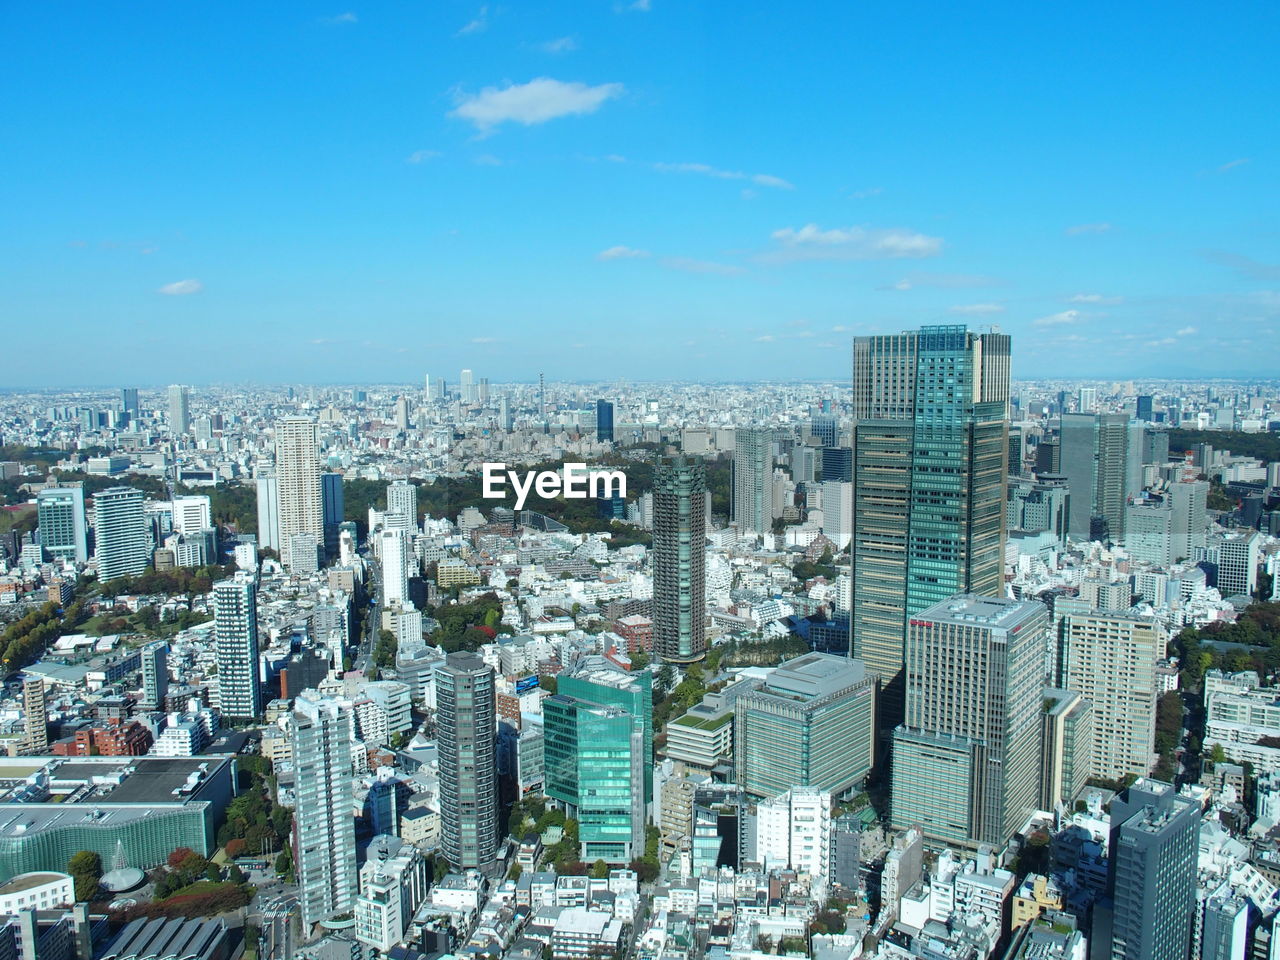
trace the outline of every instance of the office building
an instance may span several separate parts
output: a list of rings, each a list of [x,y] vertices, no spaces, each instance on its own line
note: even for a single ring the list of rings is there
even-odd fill
[[[505,432],[510,432],[513,428],[514,420],[510,397],[504,393],[499,400],[499,425],[501,430]]]
[[[294,863],[304,927],[354,910],[357,890],[356,853],[353,810],[352,716],[344,702],[322,697],[315,690],[306,690],[296,700],[288,721],[295,776]]]
[[[1149,619],[1097,611],[1068,613],[1062,620],[1063,653],[1062,686],[1078,693],[1093,705],[1093,777],[1119,781],[1129,774],[1144,775],[1153,763],[1155,724],[1155,668],[1164,648],[1157,625]]]
[[[971,333],[962,325],[947,325],[894,335],[854,338],[853,371],[853,497],[851,650],[881,682],[879,729],[888,732],[901,723],[903,706],[903,648],[910,615],[963,591],[985,596],[1002,595],[1010,349],[1008,335]]]
[[[1111,801],[1108,892],[1112,899],[1110,960],[1186,960],[1196,911],[1197,853],[1201,813],[1197,801],[1179,795],[1172,785],[1142,778]]]
[[[838,442],[838,423],[836,417],[823,415],[812,418],[810,425],[810,435],[817,440],[822,448],[828,448],[835,447]]]
[[[472,404],[476,403],[478,395],[473,373],[471,369],[462,369],[460,375],[460,398],[464,404]]]
[[[344,520],[344,501],[343,474],[334,472],[321,473],[321,485],[323,544],[326,558],[331,560],[338,556],[338,543],[340,527]]]
[[[168,389],[168,421],[171,434],[176,437],[181,436],[189,432],[190,428],[190,403],[189,388],[181,385],[171,385]]]
[[[567,815],[578,820],[582,861],[626,864],[644,854],[646,812],[653,798],[653,749],[651,673],[630,674],[599,658],[592,658],[575,670],[559,675],[556,694],[543,700],[545,793],[565,806]]]
[[[1124,534],[1124,509],[1127,491],[1127,452],[1129,441],[1129,421],[1123,414],[1062,414],[1060,431],[1060,473],[1066,478],[1072,499],[1069,533],[1072,539],[1078,541],[1122,541]]]
[[[406,843],[394,836],[378,835],[370,843],[359,875],[360,893],[355,906],[355,936],[358,941],[384,954],[411,937],[410,924],[417,909],[425,897],[431,879],[428,860],[414,845]]]
[[[1161,566],[1169,565],[1173,560],[1173,511],[1171,505],[1165,501],[1157,499],[1130,500],[1125,506],[1125,550],[1133,560]]]
[[[653,630],[653,652],[664,661],[683,663],[701,659],[706,653],[705,618],[706,512],[708,499],[705,466],[701,461],[680,456],[661,464],[655,470],[653,494],[653,532],[652,555],[654,619]]]
[[[985,843],[1002,850],[1039,804],[1043,670],[1050,621],[1044,604],[961,594],[912,615],[906,645],[905,723],[893,735],[892,820],[895,830],[917,825],[932,840],[974,848]]]
[[[734,754],[737,784],[747,793],[759,797],[774,797],[796,786],[812,786],[839,796],[862,783],[874,762],[876,680],[858,660],[811,652],[772,669],[764,681],[750,681],[754,688],[739,695],[734,720]]]
[[[1154,422],[1153,401],[1153,397],[1150,395],[1138,395],[1136,399],[1136,419],[1146,422]]]
[[[601,442],[614,442],[614,403],[604,400],[596,400],[596,432],[597,440]]]
[[[441,817],[441,852],[454,870],[489,868],[495,858],[498,844],[498,804],[496,758],[496,708],[494,671],[478,655],[468,652],[451,652],[435,672]]]
[[[173,530],[178,533],[195,536],[213,527],[210,497],[203,495],[186,495],[172,498],[171,503]]]
[[[853,476],[852,458],[853,452],[850,447],[841,447],[829,446],[821,449],[821,475],[823,481],[852,482]]]
[[[1204,960],[1244,960],[1249,954],[1251,901],[1245,893],[1233,890],[1229,882],[1225,882],[1204,902],[1204,910],[1200,957]],[[1273,938],[1279,933],[1273,928]]]
[[[137,388],[121,388],[121,408],[124,413],[128,415],[128,419],[132,421],[138,417],[140,413],[139,397]]]
[[[273,475],[266,475],[255,478],[256,494],[258,538],[258,546],[262,549],[270,549],[279,552],[281,548],[279,510],[279,488],[277,478]]]
[[[324,514],[319,455],[315,424],[310,419],[291,417],[278,422],[276,430],[276,477],[281,560],[286,569],[293,569],[293,548],[296,537],[307,537],[318,546],[324,543]]]
[[[1093,705],[1075,692],[1054,688],[1044,688],[1043,699],[1040,800],[1038,810],[1055,811],[1060,803],[1069,808],[1085,787],[1092,770],[1093,732]]]
[[[75,486],[47,488],[37,493],[37,512],[40,543],[45,553],[55,559],[86,563],[88,559],[88,545],[87,526],[83,487]]]
[[[1084,414],[1091,414],[1095,412],[1097,407],[1097,389],[1092,387],[1079,387],[1077,393],[1077,412]]]
[[[1071,499],[1065,478],[1051,474],[1041,474],[1035,479],[1024,477],[1010,477],[1006,498],[1006,524],[1008,531],[1026,534],[1051,533],[1061,546],[1065,549],[1068,533]]]
[[[398,529],[383,529],[379,534],[379,553],[382,565],[383,605],[388,609],[397,609],[410,603],[409,579],[417,573],[416,556],[413,551],[411,538],[406,531]]]
[[[754,428],[742,427],[735,431],[731,494],[731,519],[741,533],[768,536],[772,531],[774,491],[773,486],[773,431],[768,428]]]
[[[387,488],[387,514],[401,518],[403,522],[403,528],[411,530],[417,526],[418,520],[417,493],[417,486],[406,480],[397,480],[390,483]]]
[[[1256,531],[1232,531],[1211,544],[1216,550],[1216,586],[1222,597],[1243,596],[1252,596],[1256,590],[1260,553],[1261,535]]]
[[[48,711],[46,690],[43,678],[28,675],[23,682],[23,749],[27,754],[40,755],[46,754],[49,748],[48,731]]]
[[[834,543],[836,552],[841,551],[850,546],[852,540],[853,510],[853,484],[848,482],[824,480],[821,485],[824,535]]]
[[[123,576],[137,576],[145,572],[149,563],[151,546],[145,518],[142,491],[127,487],[111,487],[93,495],[94,512],[95,554],[99,581],[104,583]]]
[[[1193,559],[1197,550],[1206,546],[1208,482],[1185,478],[1170,485],[1167,492],[1167,500],[1171,508],[1171,554],[1174,562],[1183,562]]]
[[[250,576],[242,573],[231,579],[213,584],[214,633],[218,670],[218,683],[221,716],[226,719],[245,721],[251,720],[261,715],[262,695],[259,667],[259,645],[257,615],[257,586]]]
[[[169,681],[168,666],[168,645],[166,641],[157,641],[147,644],[140,650],[142,681],[142,698],[138,705],[141,710],[163,710],[168,692]]]

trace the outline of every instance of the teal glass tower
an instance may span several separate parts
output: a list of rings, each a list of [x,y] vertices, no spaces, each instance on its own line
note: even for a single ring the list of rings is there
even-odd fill
[[[855,338],[853,356],[853,606],[851,620],[851,652],[881,679],[879,730],[889,732],[901,722],[903,713],[903,651],[909,616],[958,593],[1001,595],[1007,475],[1007,410],[1010,370],[1010,338],[1002,333],[972,333],[963,325],[929,326],[917,331]]]
[[[562,804],[578,822],[582,860],[588,862],[627,863],[644,853],[646,809],[652,800],[653,747],[651,674],[631,674],[614,667],[601,658],[592,657],[577,669],[558,678],[557,694],[544,700],[545,793]]]

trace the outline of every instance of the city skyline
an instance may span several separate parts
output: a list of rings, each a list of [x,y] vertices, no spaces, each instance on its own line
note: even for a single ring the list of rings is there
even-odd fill
[[[482,368],[496,378],[563,377],[625,357],[629,370],[646,376],[768,378],[800,368],[842,377],[847,339],[957,319],[994,321],[1022,344],[1016,376],[1261,375],[1278,308],[1273,128],[1237,119],[1264,113],[1277,90],[1267,57],[1276,12],[1259,3],[1207,22],[1185,6],[1154,21],[1141,10],[1107,11],[1104,32],[1089,11],[933,11],[926,25],[911,9],[855,10],[833,5],[786,17],[738,7],[729,19],[660,2],[582,10],[564,5],[534,13],[456,3],[420,10],[320,9],[293,3],[252,10],[254,31],[243,31],[234,7],[211,12],[84,7],[73,28],[40,7],[16,12],[10,72],[27,92],[13,102],[11,133],[25,147],[2,158],[14,348],[31,348],[50,325],[96,349],[66,353],[55,368],[14,371],[12,387],[87,384],[107,364],[125,381],[142,379],[157,354],[216,348],[223,375],[256,381],[415,378],[426,357],[441,369]]]

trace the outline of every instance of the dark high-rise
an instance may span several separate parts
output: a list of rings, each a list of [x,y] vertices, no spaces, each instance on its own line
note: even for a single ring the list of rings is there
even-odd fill
[[[705,622],[705,564],[706,486],[705,465],[700,461],[681,456],[659,464],[655,471],[653,494],[653,537],[652,550],[654,605],[653,652],[664,661],[689,662],[701,659],[706,653]]]
[[[498,848],[498,803],[496,757],[496,695],[493,669],[473,652],[456,652],[449,654],[444,665],[436,670],[442,853],[455,870],[484,869],[492,864]]]
[[[852,449],[848,447],[832,447],[823,447],[821,453],[822,457],[821,461],[822,477],[823,482],[831,481],[852,482]]]
[[[1153,422],[1154,418],[1153,413],[1153,397],[1150,395],[1138,395],[1136,405],[1136,418],[1143,421],[1149,422]]]
[[[1126,494],[1126,472],[1129,443],[1129,419],[1123,414],[1062,414],[1060,435],[1060,473],[1067,478],[1072,504],[1069,532],[1072,540],[1123,540]]]
[[[596,426],[597,440],[601,442],[614,442],[614,406],[612,402],[601,399],[596,401]]]
[[[140,410],[138,394],[138,388],[121,388],[121,408],[123,412],[127,414],[131,420],[138,417]]]
[[[1010,337],[1002,334],[969,332],[964,325],[928,326],[916,332],[855,338],[853,362],[853,606],[851,620],[851,653],[880,675],[882,686],[880,730],[891,730],[903,720],[903,646],[910,615],[958,593],[1001,596],[1007,471],[1007,411],[1010,371]]]

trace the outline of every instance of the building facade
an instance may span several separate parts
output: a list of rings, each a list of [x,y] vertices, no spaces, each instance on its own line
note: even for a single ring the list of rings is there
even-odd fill
[[[706,511],[707,497],[705,466],[701,461],[678,457],[658,466],[655,472],[653,495],[653,536],[652,553],[654,602],[653,651],[662,660],[681,663],[702,659],[706,652],[705,620]]]

